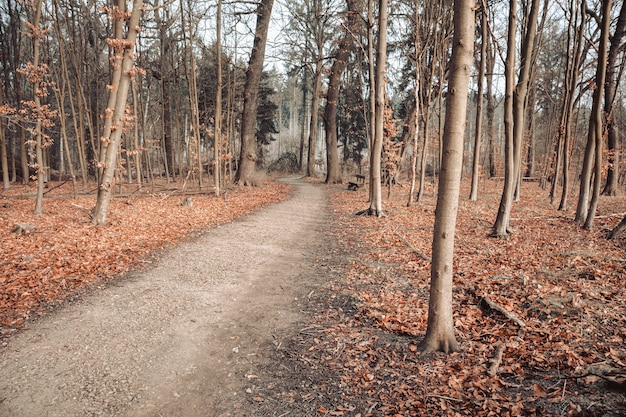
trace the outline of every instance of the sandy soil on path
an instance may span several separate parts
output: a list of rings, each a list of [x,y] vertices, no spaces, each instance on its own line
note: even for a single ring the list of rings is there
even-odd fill
[[[324,190],[296,180],[293,198],[227,225],[211,229],[198,238],[167,251],[149,268],[132,274],[30,325],[28,329],[8,339],[0,350],[0,416],[247,416],[256,415],[253,404],[264,399],[255,397],[254,382],[264,377],[263,369],[273,362],[273,356],[304,318],[301,307],[322,279],[315,260],[327,219]]]

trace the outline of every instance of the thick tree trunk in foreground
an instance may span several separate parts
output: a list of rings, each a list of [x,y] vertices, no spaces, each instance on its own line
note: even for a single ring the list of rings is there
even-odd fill
[[[350,30],[345,30],[342,38],[338,46],[333,64],[330,71],[326,105],[324,114],[327,160],[327,174],[325,182],[328,184],[341,183],[342,181],[339,165],[337,130],[337,109],[339,98],[339,90],[342,74],[347,65],[350,54],[354,47],[353,32]],[[353,0],[347,0],[347,10],[346,27],[350,29],[354,29],[354,24],[356,13],[356,2]]]
[[[259,90],[270,18],[274,0],[262,0],[258,7],[254,43],[250,57],[244,90],[244,104],[242,117],[241,136],[241,151],[238,169],[235,180],[239,185],[254,185],[255,179],[255,171],[257,157],[256,134],[256,118],[258,103],[258,94]]]
[[[463,159],[463,144],[469,81],[472,67],[475,19],[475,2],[468,0],[454,0],[454,32],[450,70],[450,78],[446,103],[446,114],[443,137],[442,163],[440,176],[433,237],[428,325],[425,337],[419,346],[423,352],[442,351],[447,353],[459,349],[455,336],[454,331],[452,305],[453,261],[454,241]]]

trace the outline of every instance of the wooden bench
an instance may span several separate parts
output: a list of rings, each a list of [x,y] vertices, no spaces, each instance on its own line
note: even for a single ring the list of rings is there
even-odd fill
[[[348,189],[352,191],[357,191],[360,186],[358,183],[354,182],[349,182],[348,185]]]
[[[358,189],[359,188],[365,184],[365,176],[360,174],[356,174],[356,182],[349,182],[348,185],[348,189],[353,191],[357,191]]]

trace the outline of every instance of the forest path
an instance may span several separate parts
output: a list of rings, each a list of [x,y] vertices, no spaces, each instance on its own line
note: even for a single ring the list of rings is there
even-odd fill
[[[288,180],[296,187],[292,198],[226,225],[211,229],[195,240],[183,243],[163,253],[155,265],[134,273],[30,325],[28,329],[13,337],[0,350],[0,416],[22,417],[31,416],[254,416],[254,402],[264,400],[255,396],[254,383],[280,347],[281,341],[293,334],[304,317],[301,310],[311,292],[324,280],[315,261],[328,219],[324,189],[296,180]]]

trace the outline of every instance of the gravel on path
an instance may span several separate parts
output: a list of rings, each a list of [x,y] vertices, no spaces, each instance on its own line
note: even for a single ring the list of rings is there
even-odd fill
[[[300,304],[323,277],[315,262],[315,256],[328,216],[324,189],[293,179],[294,197],[228,224],[211,229],[198,238],[166,251],[151,267],[128,275],[29,325],[28,329],[8,339],[0,350],[0,417],[145,416],[254,416],[248,397],[255,397],[250,383],[263,376],[262,369],[276,362],[271,358],[304,319]]]

